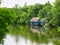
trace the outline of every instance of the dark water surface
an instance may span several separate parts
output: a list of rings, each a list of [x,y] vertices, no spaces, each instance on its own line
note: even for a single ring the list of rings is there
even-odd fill
[[[54,29],[46,30],[38,26],[25,26],[19,25],[21,26],[9,26],[9,31],[2,40],[0,44],[1,45],[60,45],[60,33],[55,30],[57,29]]]

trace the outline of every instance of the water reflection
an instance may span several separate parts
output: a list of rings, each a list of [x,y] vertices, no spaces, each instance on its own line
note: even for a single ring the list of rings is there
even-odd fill
[[[39,33],[40,31],[40,26],[29,26],[31,27],[31,31],[35,33]]]
[[[25,38],[21,37],[20,36],[18,42],[15,41],[15,37],[14,37],[11,35],[9,33],[4,41],[4,45],[13,45],[11,44],[16,45],[52,45],[54,43],[50,42],[47,44],[43,44],[45,43],[40,44],[35,42],[31,42],[29,39],[25,40]]]
[[[2,42],[1,40],[0,45],[4,45],[4,40],[2,38]]]
[[[5,36],[8,31],[4,28],[5,29],[1,28],[0,29],[0,45],[4,45],[4,40]]]
[[[16,44],[15,37],[13,37],[13,36],[9,34],[9,36],[8,34],[5,40],[5,44],[3,45],[13,45],[11,44],[16,45],[31,45],[31,42],[28,40],[25,41],[25,38],[21,37],[19,37],[19,39],[17,43]],[[7,42],[8,42],[8,43],[7,44]]]
[[[7,34],[5,39],[4,40],[4,45],[13,45],[11,44],[16,45],[60,45],[60,34],[59,36],[60,33],[59,33],[54,29],[49,30],[45,31],[47,30],[43,30],[38,26],[33,27],[35,26],[28,27],[30,26],[24,26],[20,25],[20,26],[15,27],[17,26],[12,27],[14,26],[9,26],[9,33]]]

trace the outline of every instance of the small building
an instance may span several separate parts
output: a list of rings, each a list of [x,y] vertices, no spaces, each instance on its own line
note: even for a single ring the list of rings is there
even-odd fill
[[[33,17],[30,21],[30,25],[41,25],[41,23],[40,18],[36,17]]]

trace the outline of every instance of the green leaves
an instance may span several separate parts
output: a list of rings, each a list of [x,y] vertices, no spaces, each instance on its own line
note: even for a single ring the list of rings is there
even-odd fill
[[[54,6],[53,10],[52,8],[53,14],[52,12],[53,16],[52,14],[53,17],[53,20],[55,21],[53,21],[56,27],[60,26],[60,0],[56,0]]]
[[[46,4],[45,4],[44,8],[39,11],[38,16],[41,18],[48,18],[50,14],[49,15],[49,11],[51,13],[50,11],[52,6],[51,5],[49,2]]]
[[[60,32],[60,27],[57,28],[58,32]]]
[[[11,11],[13,10],[10,11],[8,8],[0,8],[0,42],[2,37],[3,38],[8,30],[7,27],[9,25],[10,25],[14,17],[13,16],[14,12],[13,15]]]

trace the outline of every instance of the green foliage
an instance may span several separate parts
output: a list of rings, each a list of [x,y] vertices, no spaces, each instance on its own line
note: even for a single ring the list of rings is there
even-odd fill
[[[60,32],[60,27],[57,28],[58,32]]]
[[[58,23],[57,24],[59,27],[60,25],[60,7],[59,3],[60,5],[60,0],[56,0],[55,4],[56,12],[56,19]]]
[[[40,20],[42,18],[46,18],[49,22],[50,23],[53,25],[58,27],[59,25],[60,27],[60,20],[59,22],[60,18],[60,3],[59,5],[60,1],[60,0],[56,0],[53,7],[52,5],[51,5],[49,1],[44,5],[42,4],[37,4],[29,6],[27,6],[26,2],[25,5],[22,7],[20,7],[16,4],[14,8],[0,8],[0,20],[2,20],[1,23],[2,21],[7,25],[13,22],[14,24],[14,22],[17,23],[15,22],[22,23],[27,23],[25,24],[29,23],[30,19],[33,17],[40,17]],[[19,17],[21,18],[17,20],[18,17]]]
[[[50,16],[49,13],[51,9],[51,7],[52,7],[50,3],[48,3],[50,2],[46,3],[43,9],[39,11],[38,16],[41,18],[48,18]]]
[[[7,26],[11,24],[14,19],[13,15],[14,14],[12,10],[11,10],[7,8],[0,8],[0,43],[1,41],[5,36],[7,31],[8,31]],[[13,14],[12,14],[12,13],[13,13]]]
[[[60,25],[60,0],[56,0],[54,6],[53,8],[52,6],[52,20],[51,21],[52,25],[56,25],[54,26],[59,27]]]
[[[54,3],[54,7],[51,5],[49,1],[44,5],[42,4],[37,4],[29,6],[27,6],[26,2],[25,5],[22,7],[20,7],[16,4],[14,8],[1,8],[0,11],[0,17],[6,18],[4,19],[7,25],[12,22],[15,23],[13,22],[17,23],[15,22],[22,23],[27,23],[25,24],[29,23],[31,18],[34,17],[40,17],[40,20],[42,18],[46,18],[49,22],[50,23],[55,26],[59,26],[60,24],[60,20],[59,22],[60,16],[60,10],[59,12],[60,8],[59,5],[60,7],[59,3],[60,1],[58,0],[56,0],[55,5]],[[20,17],[20,19],[16,19],[19,17]],[[2,16],[1,17],[1,15],[2,15]]]
[[[12,21],[15,17],[15,12],[14,14],[13,10],[10,10],[6,8],[1,8],[0,11],[0,18],[3,18],[5,21],[5,23],[11,23]]]

